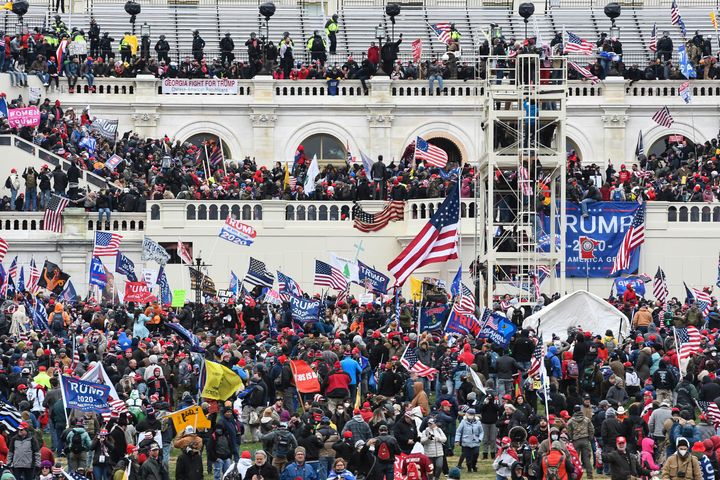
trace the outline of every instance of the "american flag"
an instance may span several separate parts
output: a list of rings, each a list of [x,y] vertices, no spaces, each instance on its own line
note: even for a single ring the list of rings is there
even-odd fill
[[[665,275],[661,267],[658,267],[657,273],[654,277],[653,290],[653,294],[657,300],[664,304],[666,302],[669,292],[667,284]]]
[[[465,285],[461,283],[460,295],[457,296],[454,307],[456,311],[462,314],[467,314],[476,315],[476,303],[474,295],[472,291]]]
[[[316,285],[329,287],[339,291],[345,291],[348,287],[348,281],[340,270],[326,263],[316,259],[314,283]]]
[[[420,59],[422,54],[422,47],[423,47],[421,39],[417,39],[412,42],[412,49],[413,61],[417,63]]]
[[[670,128],[674,122],[674,120],[669,111],[668,107],[666,106],[661,108],[653,115],[652,120],[661,126],[666,128]]]
[[[446,198],[422,230],[388,266],[388,270],[396,277],[395,286],[401,286],[414,270],[425,265],[444,262],[448,260],[458,258],[458,246],[457,242],[459,222],[459,211],[458,182],[450,189]]]
[[[88,477],[87,477],[76,471],[68,472],[64,470],[61,471],[66,479],[67,480],[89,480]]]
[[[701,351],[701,343],[702,337],[698,329],[693,326],[679,328],[674,326],[676,342],[677,343],[676,347],[681,374],[684,376],[686,372],[688,360],[692,355]]]
[[[57,195],[53,195],[48,205],[44,215],[44,230],[49,230],[58,233],[62,233],[63,225],[62,213],[69,203],[69,199]]]
[[[416,139],[414,157],[416,162],[424,159],[426,167],[434,166],[443,168],[447,164],[448,156],[446,152],[442,149],[429,143],[419,136]]]
[[[345,290],[339,292],[336,298],[335,303],[337,305],[342,302],[347,304],[348,299],[349,289],[345,289]]]
[[[1,238],[0,239],[0,262],[2,262],[9,248],[7,241]]]
[[[289,179],[289,185],[291,189],[291,190],[295,190],[297,186],[297,177],[293,176],[290,176]]]
[[[224,158],[220,144],[218,143],[214,145],[209,156],[209,162],[212,167],[216,167],[224,162]]]
[[[697,403],[700,409],[706,414],[708,418],[712,423],[715,429],[720,428],[720,409],[715,401],[702,401],[698,400]]]
[[[380,230],[386,226],[390,221],[403,220],[404,216],[404,201],[400,200],[398,201],[391,201],[387,202],[383,210],[377,213],[368,213],[364,211],[360,205],[356,203],[353,207],[353,227],[365,233]]]
[[[535,348],[532,354],[530,367],[528,371],[528,378],[531,378],[541,374],[544,366],[544,359],[546,352],[546,347],[541,336],[537,340]]]
[[[97,231],[95,233],[95,238],[94,247],[92,255],[97,257],[104,256],[116,256],[119,250],[121,241],[123,237],[119,234],[107,232]]]
[[[679,12],[678,6],[676,0],[673,0],[671,6],[671,24],[679,26],[684,39],[686,35],[686,28],[684,23]]]
[[[481,327],[483,328],[487,327],[498,332],[499,326],[497,318],[490,309],[486,308],[484,309],[481,319]]]
[[[268,271],[264,262],[250,257],[248,271],[244,279],[244,281],[252,285],[272,288],[274,281],[274,275]]]
[[[565,43],[564,50],[565,53],[581,53],[587,55],[591,55],[594,47],[592,43],[568,31],[567,34],[567,42]]]
[[[422,377],[426,377],[432,380],[438,371],[437,369],[427,366],[418,359],[415,348],[408,345],[400,360],[401,365],[410,372],[414,372]]]
[[[599,82],[599,78],[593,74],[587,69],[581,66],[574,62],[568,61],[568,65],[576,71],[586,79],[590,81],[593,85]]]
[[[645,205],[641,205],[635,214],[632,222],[624,237],[620,247],[613,263],[611,274],[617,273],[628,268],[630,264],[630,260],[633,250],[643,244],[645,239]]]
[[[8,281],[14,284],[16,283],[16,277],[18,272],[17,259],[18,259],[17,255],[16,255],[13,260],[9,269],[8,274]]]
[[[178,241],[177,246],[177,254],[185,264],[189,265],[193,265],[193,260],[189,250],[185,243]]]
[[[636,150],[635,154],[637,158],[641,155],[645,155],[644,143],[642,130],[639,131],[638,140],[636,146]]]
[[[297,296],[302,296],[303,293],[298,283],[288,276],[277,270],[278,281],[279,285],[279,291],[282,297],[284,295],[291,294]]]
[[[436,35],[439,41],[446,44],[449,44],[451,40],[450,31],[451,33],[451,24],[447,22],[439,23],[430,25],[431,28]]]
[[[530,180],[528,171],[526,167],[521,165],[518,169],[518,182],[520,185],[521,190],[523,195],[529,197],[533,195],[533,190],[530,184]]]
[[[31,258],[30,266],[29,271],[29,277],[27,287],[31,294],[36,295],[39,290],[39,288],[37,284],[39,280],[40,276],[40,271],[37,267],[34,258]]]
[[[709,314],[712,303],[712,297],[708,292],[694,288],[689,288],[685,285],[688,303],[694,302],[697,304],[697,308],[703,312],[703,316],[707,316]]]
[[[650,51],[655,52],[656,52],[657,48],[656,28],[656,24],[654,24],[651,32],[651,36],[650,41],[648,47]]]

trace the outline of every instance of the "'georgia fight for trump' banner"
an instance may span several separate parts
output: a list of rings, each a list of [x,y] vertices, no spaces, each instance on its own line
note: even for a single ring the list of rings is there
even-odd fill
[[[610,276],[614,260],[623,241],[626,232],[629,228],[637,211],[641,204],[634,202],[595,202],[588,205],[589,215],[583,218],[580,205],[572,202],[567,202],[566,210],[567,226],[565,239],[566,243],[566,276],[571,277],[581,277],[600,278]],[[549,252],[550,242],[550,218],[546,216],[542,218],[542,231],[538,232],[538,248],[542,251]],[[588,260],[581,259],[580,242],[580,236],[589,237],[597,242],[594,252],[595,258]],[[632,251],[628,268],[623,271],[627,273],[638,271],[641,246]],[[559,238],[556,234],[555,242],[559,245]],[[555,231],[559,231],[559,223]]]

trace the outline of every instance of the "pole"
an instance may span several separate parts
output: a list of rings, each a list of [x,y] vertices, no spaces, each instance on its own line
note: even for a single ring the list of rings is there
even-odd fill
[[[227,163],[226,158],[224,152],[223,143],[219,136],[218,137],[217,141],[220,148],[221,155],[223,160],[223,165],[225,172],[226,176],[228,174]]]
[[[205,158],[203,161],[203,167],[205,174],[205,178],[207,181],[209,177],[208,174],[208,169],[206,165],[206,161],[209,165],[209,159],[208,154],[207,145],[205,142],[203,145],[205,154]]]
[[[589,259],[586,259],[586,291],[590,292],[589,291]]]
[[[61,391],[61,395],[64,406],[63,410],[65,415],[66,421],[66,428],[69,428],[70,424],[69,423],[69,418],[67,412],[67,402],[65,393],[63,385],[61,372],[59,367],[57,371],[60,388]]]

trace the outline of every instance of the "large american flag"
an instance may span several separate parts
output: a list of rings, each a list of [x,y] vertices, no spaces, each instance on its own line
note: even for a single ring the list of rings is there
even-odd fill
[[[685,285],[688,303],[692,302],[696,303],[697,307],[703,314],[703,316],[707,316],[709,314],[712,303],[712,298],[710,294],[706,291],[694,288],[689,288]]]
[[[13,260],[9,269],[8,274],[8,278],[11,283],[16,284],[16,278],[18,271],[18,266],[17,264],[18,256],[16,255]]]
[[[581,66],[574,62],[568,61],[568,65],[576,71],[586,79],[590,81],[593,85],[599,82],[599,78],[587,69]]]
[[[9,245],[7,241],[1,238],[0,239],[0,262],[2,262],[9,248]]]
[[[402,356],[400,362],[403,367],[410,372],[414,372],[423,377],[428,377],[431,381],[439,370],[426,365],[419,360],[416,354],[415,348],[408,346]]]
[[[63,223],[62,213],[69,203],[67,198],[57,195],[53,195],[45,211],[43,224],[44,226],[44,230],[49,230],[58,233],[62,233]]]
[[[651,32],[651,36],[650,41],[648,45],[649,50],[656,53],[657,47],[656,24],[655,23]]]
[[[442,22],[444,23],[431,24],[430,27],[436,35],[439,41],[446,44],[449,44],[451,40],[450,31],[451,33],[451,24],[448,22]]]
[[[564,48],[565,53],[581,53],[587,55],[591,55],[594,47],[592,43],[568,31],[567,34],[567,41]]]
[[[667,284],[665,275],[661,267],[659,267],[654,277],[653,290],[653,294],[657,300],[664,304],[666,302],[669,292]]]
[[[693,326],[679,328],[674,326],[675,332],[675,336],[677,344],[676,346],[681,374],[684,376],[686,372],[688,360],[692,355],[701,351],[701,343],[702,337],[698,329]]]
[[[274,281],[274,275],[267,270],[265,263],[250,256],[248,271],[244,279],[244,281],[252,285],[272,288]]]
[[[698,400],[697,403],[700,409],[706,414],[708,418],[712,423],[715,429],[720,428],[720,408],[715,401],[702,401]]]
[[[673,0],[671,6],[671,23],[680,27],[683,38],[685,38],[686,34],[686,28],[684,22],[681,17],[676,0]]]
[[[119,234],[100,231],[96,231],[95,236],[94,247],[92,255],[97,257],[104,256],[116,256],[119,250],[121,241],[123,237]]]
[[[476,315],[476,303],[474,295],[472,291],[465,285],[461,283],[460,295],[458,295],[455,301],[455,310],[463,314],[467,314]]]
[[[34,296],[40,290],[37,284],[39,280],[40,276],[40,271],[37,267],[34,258],[31,258],[30,266],[29,271],[29,276],[27,288]]]
[[[543,370],[544,363],[544,359],[546,352],[546,348],[542,336],[537,339],[537,342],[535,348],[532,354],[530,367],[528,371],[528,378],[531,378],[541,374],[541,370]]]
[[[352,211],[354,220],[353,227],[365,233],[380,230],[386,226],[390,221],[403,220],[404,216],[404,201],[401,200],[397,201],[391,201],[387,202],[383,210],[377,213],[366,213],[359,204],[355,204]]]
[[[210,165],[213,167],[217,167],[224,161],[224,157],[222,151],[222,149],[219,144],[215,144],[212,148],[209,158]]]
[[[416,162],[424,159],[426,167],[434,166],[443,168],[447,163],[448,159],[448,155],[443,149],[433,145],[428,142],[421,137],[416,137],[414,157]]]
[[[658,124],[666,128],[670,128],[673,124],[674,120],[667,106],[664,106],[657,110],[651,119]]]
[[[316,260],[314,284],[320,286],[325,286],[342,292],[348,288],[348,281],[340,270],[326,263],[319,260]]]
[[[611,275],[629,268],[630,260],[633,250],[643,244],[645,239],[645,205],[641,205],[635,214],[632,222],[624,237],[613,264]]]
[[[458,247],[457,242],[459,222],[459,211],[458,182],[449,190],[446,198],[422,230],[394,260],[388,266],[388,270],[396,277],[395,286],[402,286],[412,272],[421,267],[433,263],[439,263],[458,258]]]

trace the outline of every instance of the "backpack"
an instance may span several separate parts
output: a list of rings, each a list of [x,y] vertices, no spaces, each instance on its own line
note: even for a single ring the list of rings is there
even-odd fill
[[[78,454],[82,453],[84,450],[82,439],[82,432],[73,431],[73,435],[70,444],[70,449],[71,453]]]
[[[62,313],[58,312],[57,312],[53,314],[52,319],[51,327],[53,331],[59,331],[63,329],[64,327],[64,319]]]
[[[608,352],[612,353],[616,347],[616,345],[614,339],[614,338],[610,339],[605,340],[604,344]]]
[[[543,458],[543,462],[546,468],[546,473],[545,480],[566,480],[567,476],[563,477],[560,473],[560,467],[564,464],[565,460],[565,453],[560,453],[559,461],[555,465],[551,465],[549,461],[549,457],[547,456]]]
[[[276,436],[273,448],[273,451],[276,457],[283,458],[287,458],[290,453],[290,444],[291,446],[290,436],[288,432],[284,432]]]
[[[579,368],[577,362],[573,360],[568,360],[566,366],[566,371],[568,378],[575,379],[579,378]]]
[[[623,192],[617,188],[613,190],[611,200],[614,201],[623,201],[624,199]]]
[[[215,447],[217,457],[224,459],[231,458],[232,454],[230,446],[230,442],[227,435],[221,435],[216,438],[216,449]]]
[[[12,186],[12,184],[9,176],[8,176],[5,183],[5,188],[6,188],[10,189]]]
[[[581,383],[581,387],[584,391],[589,392],[595,388],[595,374],[594,367],[589,367],[584,370],[583,377]]]
[[[511,320],[514,324],[518,325],[522,325],[524,318],[524,313],[522,308],[518,307],[519,308],[515,308],[514,312],[513,312]]]
[[[420,480],[421,477],[420,474],[417,464],[413,462],[414,463],[408,463],[407,466],[407,472],[405,476],[408,480]]]
[[[390,449],[386,441],[383,441],[378,448],[377,452],[377,456],[379,460],[385,461],[389,461],[391,457]]]

